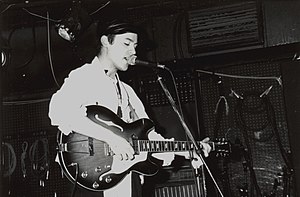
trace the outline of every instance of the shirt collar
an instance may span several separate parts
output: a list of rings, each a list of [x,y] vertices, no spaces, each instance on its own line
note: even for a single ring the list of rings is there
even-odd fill
[[[98,72],[103,73],[105,76],[111,80],[116,81],[114,82],[119,81],[119,77],[118,73],[116,73],[114,78],[109,77],[106,73],[107,73],[107,70],[105,69],[103,63],[102,65],[98,58],[96,55],[91,64],[95,67],[97,73]]]

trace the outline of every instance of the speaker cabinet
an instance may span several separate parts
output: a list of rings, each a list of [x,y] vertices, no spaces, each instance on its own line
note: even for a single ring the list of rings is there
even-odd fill
[[[294,61],[286,64],[282,66],[283,82],[284,94],[287,116],[287,123],[289,131],[291,149],[295,176],[296,180],[295,179],[296,185],[296,193],[299,197],[297,191],[300,192],[300,157],[299,153],[300,149],[299,143],[300,137],[300,107],[300,80],[299,76],[300,70],[300,61]]]

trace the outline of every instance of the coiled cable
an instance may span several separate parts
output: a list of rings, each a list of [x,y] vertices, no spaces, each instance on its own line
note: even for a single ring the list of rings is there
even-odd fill
[[[36,139],[35,141],[31,146],[29,150],[29,156],[31,163],[32,171],[33,175],[40,179],[40,186],[44,186],[44,180],[47,179],[48,179],[49,173],[49,148],[48,139],[46,138]]]

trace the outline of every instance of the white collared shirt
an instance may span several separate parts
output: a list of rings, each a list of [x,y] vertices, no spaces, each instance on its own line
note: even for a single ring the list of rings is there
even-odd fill
[[[51,120],[51,124],[59,127],[60,130],[66,135],[73,131],[77,130],[72,123],[80,118],[86,116],[86,106],[91,105],[99,105],[104,106],[115,113],[117,113],[118,106],[121,105],[122,113],[123,117],[121,118],[126,122],[132,122],[133,120],[130,114],[129,101],[139,118],[148,118],[142,103],[132,88],[124,82],[120,82],[120,86],[122,98],[122,101],[119,100],[116,88],[116,83],[118,78],[117,74],[115,79],[108,77],[105,73],[104,68],[100,63],[97,57],[95,57],[91,64],[86,64],[70,72],[69,76],[65,80],[63,86],[52,96],[49,108],[49,116]]]

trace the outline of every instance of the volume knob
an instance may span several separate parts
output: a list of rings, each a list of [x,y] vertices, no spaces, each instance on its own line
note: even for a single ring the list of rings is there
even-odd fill
[[[112,180],[113,179],[109,176],[108,175],[105,179],[106,184],[107,183],[110,183]]]
[[[99,184],[96,182],[93,183],[93,188],[96,189],[99,187]]]

